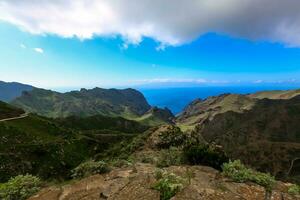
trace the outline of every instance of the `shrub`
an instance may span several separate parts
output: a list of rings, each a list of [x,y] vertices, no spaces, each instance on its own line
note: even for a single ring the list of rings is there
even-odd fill
[[[72,171],[72,177],[75,178],[81,178],[92,175],[105,173],[109,171],[109,168],[107,164],[103,161],[88,161],[83,163],[82,163],[74,169]]]
[[[275,178],[269,174],[265,173],[258,172],[248,168],[244,165],[239,160],[235,160],[224,164],[222,168],[223,170],[222,174],[230,178],[237,182],[245,182],[250,181],[258,184],[265,187],[268,190],[272,190],[273,187],[275,183]]]
[[[167,167],[173,165],[179,165],[183,163],[183,158],[182,151],[176,148],[171,148],[169,149],[160,151],[160,155],[157,161],[156,166],[159,167]]]
[[[0,185],[0,199],[3,200],[24,200],[28,198],[33,195],[41,189],[41,184],[42,184],[41,180],[37,177],[30,175],[20,175],[10,179],[7,183],[4,183]]]
[[[183,188],[184,184],[184,179],[172,173],[164,172],[156,172],[156,175],[155,175],[158,180],[153,187],[153,189],[158,190],[160,193],[160,199],[163,200],[168,200],[170,199]]]
[[[216,169],[220,170],[222,167],[223,163],[228,162],[228,158],[224,152],[219,148],[213,146],[207,145],[192,145],[184,148],[184,156],[186,160],[189,164],[196,165],[200,164],[210,166]]]
[[[294,184],[290,186],[288,190],[288,194],[289,193],[293,195],[300,195],[300,185],[298,185]]]
[[[186,139],[186,135],[182,132],[181,132],[180,128],[173,126],[171,127],[169,127],[166,131],[162,132],[158,135],[159,139],[159,141],[156,145],[158,148],[167,149],[171,147],[177,147],[183,145]]]

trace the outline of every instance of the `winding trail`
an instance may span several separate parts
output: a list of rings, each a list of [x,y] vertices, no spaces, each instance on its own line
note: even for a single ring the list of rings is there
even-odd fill
[[[21,114],[20,116],[9,118],[4,119],[0,119],[0,122],[10,121],[18,119],[22,119],[23,118],[28,117],[28,113],[23,113],[25,114]]]

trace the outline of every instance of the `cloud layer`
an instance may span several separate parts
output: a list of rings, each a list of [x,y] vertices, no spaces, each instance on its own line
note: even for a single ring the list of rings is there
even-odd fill
[[[137,44],[141,42],[143,37],[149,37],[158,41],[162,46],[171,45],[175,46],[190,42],[203,34],[210,32],[215,32],[232,36],[246,38],[253,40],[266,40],[280,42],[290,46],[300,46],[300,0],[171,0],[132,0],[128,1],[122,0],[28,0],[24,1],[16,0],[0,0],[0,20],[8,22],[16,25],[24,30],[34,34],[55,34],[62,37],[77,37],[81,39],[88,39],[95,36],[108,37],[119,35],[124,39],[125,43],[130,43]]]

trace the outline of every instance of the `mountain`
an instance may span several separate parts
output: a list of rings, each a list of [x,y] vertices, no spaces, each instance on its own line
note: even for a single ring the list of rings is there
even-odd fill
[[[300,89],[296,90],[284,90],[264,91],[246,95],[234,94],[225,94],[217,96],[213,96],[203,100],[197,99],[193,101],[185,107],[183,111],[176,117],[176,124],[184,130],[190,130],[194,129],[196,125],[200,125],[207,119],[211,120],[218,114],[224,113],[230,111],[242,113],[253,108],[253,107],[259,99],[265,99],[263,98],[272,99],[289,99],[294,97],[300,94]]]
[[[197,99],[190,103],[183,111],[183,112],[178,115],[176,119],[177,125],[181,127],[183,130],[187,130],[192,129],[197,125],[202,124],[205,120],[209,119],[210,120],[214,118],[218,114],[227,112],[232,111],[240,113],[251,109],[255,105],[256,99],[251,98],[247,96],[235,94],[222,94],[224,95],[210,97],[204,100]]]
[[[23,114],[24,114],[24,111],[22,109],[16,108],[4,102],[1,102],[0,100],[0,120],[6,119],[9,118],[18,117]]]
[[[167,108],[162,109],[157,107],[152,107],[151,109],[147,111],[144,115],[136,119],[138,121],[144,124],[151,126],[156,126],[164,124],[170,124],[174,123],[174,121],[175,117],[171,111]]]
[[[265,98],[272,99],[289,99],[294,97],[300,95],[300,89],[296,90],[281,90],[265,91],[259,92],[252,94],[248,95],[249,97],[254,98],[261,99]]]
[[[19,97],[12,101],[12,104],[18,107],[22,108],[28,112],[50,117],[65,117],[74,115],[83,117],[95,115],[114,116],[121,116],[129,119],[141,116],[148,111],[151,107],[141,93],[133,89],[126,89],[122,90],[114,89],[107,89],[95,88],[90,90],[82,89],[79,91],[73,91],[65,93],[53,92],[55,91],[41,89],[37,89],[27,92],[23,92],[22,96]]]
[[[6,82],[0,81],[0,101],[4,101],[7,102],[11,101],[17,97],[21,96],[23,91],[30,91],[35,87],[28,85],[15,82]]]
[[[300,95],[291,99],[281,100],[283,99],[276,100],[266,99],[258,100],[252,109],[242,112],[237,112],[231,111],[224,113],[220,113],[210,120],[206,119],[202,124],[197,126],[196,131],[208,142],[214,142],[223,146],[225,150],[232,159],[239,159],[256,169],[269,172],[275,175],[279,178],[296,181],[300,181],[300,104]]]

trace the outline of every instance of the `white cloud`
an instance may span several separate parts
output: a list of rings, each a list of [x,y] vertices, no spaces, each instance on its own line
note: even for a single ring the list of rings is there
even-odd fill
[[[26,45],[25,45],[21,43],[20,46],[21,48],[26,49],[27,48]]]
[[[257,40],[261,40],[278,41],[293,46],[300,46],[300,0],[185,0],[131,0],[129,1],[121,0],[28,0],[24,1],[18,0],[0,0],[0,20],[6,21],[16,25],[24,30],[34,34],[54,34],[64,37],[77,37],[81,39],[87,39],[95,36],[112,37],[119,35],[123,36],[125,44],[137,44],[141,42],[144,37],[150,37],[162,43],[157,49],[160,50],[167,45],[171,45],[175,46],[187,43],[208,32],[216,32],[229,35]]]
[[[33,48],[34,51],[38,53],[43,54],[44,52],[45,51],[41,48]]]

